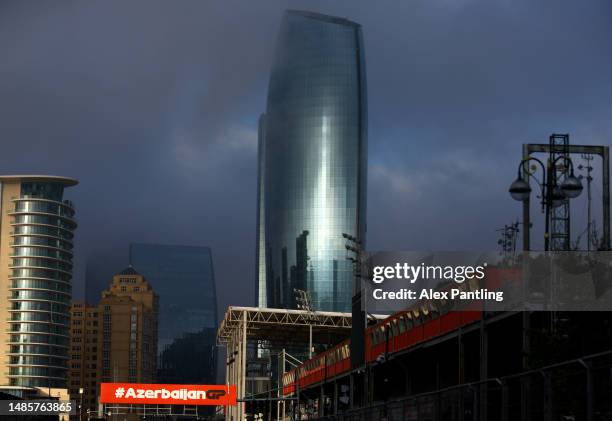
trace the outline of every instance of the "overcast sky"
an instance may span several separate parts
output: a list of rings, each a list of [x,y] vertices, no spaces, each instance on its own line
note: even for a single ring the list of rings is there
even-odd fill
[[[369,250],[496,249],[497,229],[520,216],[520,205],[509,198],[506,188],[515,176],[523,142],[546,142],[551,132],[570,132],[572,143],[609,145],[612,135],[612,1],[469,0],[357,2],[203,1],[74,1],[28,2],[6,0],[0,3],[0,173],[45,173],[75,177],[81,181],[65,195],[76,203],[78,220],[75,295],[82,296],[86,260],[111,275],[127,265],[129,241],[212,246],[221,312],[228,304],[253,305],[256,188],[256,122],[265,105],[270,64],[283,9],[296,8],[337,15],[362,23],[365,41],[369,106],[368,244]],[[576,230],[582,230],[586,221],[577,221]]]

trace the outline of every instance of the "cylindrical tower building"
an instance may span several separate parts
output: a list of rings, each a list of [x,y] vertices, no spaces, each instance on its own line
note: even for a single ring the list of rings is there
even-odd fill
[[[265,241],[265,253],[259,253],[259,266],[265,270],[266,306],[295,308],[294,289],[309,290],[315,310],[350,311],[353,286],[352,263],[347,260],[343,232],[365,240],[367,109],[364,52],[360,25],[346,19],[302,11],[287,11],[283,19],[270,79],[265,122],[264,156],[258,162],[265,170],[258,175],[265,183],[264,194],[260,196],[260,210],[265,208],[265,232],[257,234]]]
[[[73,263],[73,232],[77,225],[74,218],[74,208],[71,202],[63,199],[64,187],[76,185],[77,181],[69,178],[50,176],[0,176],[1,195],[0,242],[0,289],[2,293],[0,300],[0,320],[4,327],[0,334],[0,385],[18,387],[55,388],[66,388],[67,368],[70,327],[71,286]]]

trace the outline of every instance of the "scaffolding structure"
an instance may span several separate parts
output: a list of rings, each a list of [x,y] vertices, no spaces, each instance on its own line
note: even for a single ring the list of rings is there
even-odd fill
[[[307,310],[273,309],[269,308],[237,307],[229,306],[217,332],[217,344],[226,348],[227,353],[226,368],[226,382],[237,387],[238,406],[226,408],[226,420],[246,421],[246,372],[248,355],[247,351],[251,345],[256,345],[261,348],[274,349],[302,349],[309,344],[311,333],[313,345],[324,345],[335,344],[349,337],[351,330],[351,313],[315,311],[315,318],[312,312]],[[373,316],[378,319],[382,319],[387,316]]]

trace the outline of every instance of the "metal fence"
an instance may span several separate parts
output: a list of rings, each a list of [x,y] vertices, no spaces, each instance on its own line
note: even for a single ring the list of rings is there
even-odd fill
[[[301,415],[301,419],[337,421],[536,421],[612,421],[612,351],[503,377],[495,378],[480,382],[459,385],[440,390],[376,404],[369,407],[352,410],[338,415],[317,418]]]

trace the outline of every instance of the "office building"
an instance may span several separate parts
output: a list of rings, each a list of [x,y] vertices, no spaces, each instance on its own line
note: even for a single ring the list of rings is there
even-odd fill
[[[284,14],[270,78],[266,112],[260,121],[260,143],[258,212],[258,265],[256,289],[260,306],[287,308],[295,307],[294,288],[310,291],[315,309],[330,311],[350,311],[353,286],[352,263],[346,259],[344,233],[357,237],[365,244],[367,147],[367,107],[364,50],[360,25],[346,19],[300,11],[289,11]]]
[[[157,338],[158,296],[145,278],[130,266],[114,276],[108,288],[103,291],[99,303],[92,305],[81,302],[73,302],[71,310],[72,315],[70,336],[69,387],[70,398],[82,406],[82,416],[86,416],[88,410],[97,415],[100,383],[107,382],[155,383],[157,367]]]
[[[31,395],[34,388],[54,396],[66,396],[67,380],[73,259],[73,234],[77,225],[74,218],[75,211],[72,203],[64,198],[64,189],[77,184],[75,179],[53,176],[0,176],[0,386],[12,394],[20,396]]]
[[[106,382],[156,383],[157,357],[158,303],[158,296],[146,279],[132,268],[129,267],[113,277],[109,288],[102,292],[102,297],[98,305],[98,312],[101,324],[98,330],[98,365],[101,370],[100,381]]]
[[[130,245],[130,264],[152,284],[160,297],[159,322],[159,381],[165,382],[215,384],[216,371],[215,333],[217,326],[217,309],[216,290],[211,249],[207,247],[134,243]],[[185,353],[181,351],[191,347],[191,352]]]

